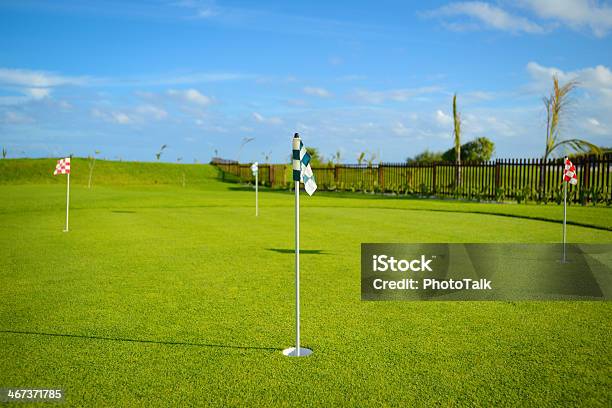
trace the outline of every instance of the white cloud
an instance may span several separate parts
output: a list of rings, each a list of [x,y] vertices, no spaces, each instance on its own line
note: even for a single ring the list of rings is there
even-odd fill
[[[587,121],[590,124],[594,126],[600,126],[600,122],[597,119],[593,118],[588,118]]]
[[[27,88],[25,91],[26,94],[32,98],[37,100],[45,98],[49,96],[50,94],[50,89],[48,88]]]
[[[202,94],[197,89],[177,90],[172,89],[168,91],[168,95],[179,98],[190,103],[202,106],[206,106],[212,103],[212,98]]]
[[[600,2],[591,0],[521,0],[517,3],[532,11],[541,18],[559,21],[565,25],[567,25],[574,29],[581,29],[587,26],[596,36],[603,37],[612,29],[612,7],[607,4],[600,4]]]
[[[588,132],[592,134],[601,136],[605,136],[609,137],[611,132],[612,127],[610,121],[609,116],[604,119],[597,119],[593,117],[587,118],[584,124],[584,129]],[[605,119],[608,123],[602,123]],[[606,145],[609,145],[609,142],[606,142]]]
[[[73,106],[68,102],[64,100],[62,100],[58,102],[58,106],[63,110],[69,110],[73,108]]]
[[[612,73],[609,68],[601,65],[591,68],[586,68],[582,70],[578,71],[578,81],[582,83],[586,86],[593,88],[603,88],[612,89]]]
[[[152,105],[143,105],[136,108],[136,112],[144,116],[150,117],[154,119],[160,120],[166,118],[168,115],[166,111],[162,109]]]
[[[499,118],[493,115],[486,115],[480,116],[468,115],[463,124],[467,132],[473,135],[482,135],[493,134],[505,137],[513,137],[517,135],[517,127],[514,122]]]
[[[529,62],[526,67],[527,71],[532,78],[533,79],[539,82],[545,82],[546,86],[548,86],[553,76],[557,76],[562,83],[571,80],[575,79],[575,75],[565,73],[561,70],[557,68],[553,67],[546,67],[539,64],[535,62]]]
[[[74,77],[64,76],[44,71],[40,71],[21,69],[0,68],[0,84],[14,86],[44,88],[66,85],[84,85],[91,79],[87,77]]]
[[[439,91],[440,87],[422,87],[418,88],[389,90],[383,91],[376,91],[360,90],[356,91],[355,96],[357,99],[367,103],[378,104],[388,101],[403,102],[417,96],[434,93]]]
[[[435,119],[438,124],[442,126],[447,126],[452,124],[453,120],[451,116],[446,114],[441,110],[437,110],[435,115]]]
[[[128,124],[132,122],[131,118],[126,114],[121,112],[112,112],[111,115],[114,121],[119,124]]]
[[[0,89],[6,89],[10,91],[18,91],[26,96],[20,97],[11,96],[7,97],[2,97],[0,104],[5,105],[17,105],[35,100],[41,100],[50,97],[53,88],[62,86],[73,85],[84,85],[92,80],[88,77],[74,77],[64,76],[49,72],[43,71],[20,69],[4,68],[0,68]]]
[[[421,14],[427,17],[437,17],[445,19],[445,24],[449,29],[461,30],[478,29],[484,27],[512,32],[543,33],[554,27],[568,27],[573,30],[590,29],[597,37],[605,37],[612,29],[612,6],[595,0],[518,0],[513,2],[504,2],[512,6],[519,7],[533,15],[538,21],[534,21],[522,16],[510,12],[496,5],[480,1],[469,1],[452,3]]]
[[[327,90],[323,88],[319,87],[304,87],[303,90],[304,93],[309,95],[321,97],[323,98],[327,98],[332,96],[330,92]]]
[[[165,110],[153,105],[141,105],[136,107],[119,110],[112,109],[111,107],[105,109],[95,108],[91,109],[90,113],[95,118],[100,119],[106,122],[122,125],[141,125],[149,123],[153,120],[163,120],[169,115]]]
[[[393,125],[392,129],[391,129],[393,133],[399,136],[404,136],[409,134],[410,133],[410,129],[406,127],[403,123],[398,121]]]
[[[188,18],[202,19],[206,19],[214,17],[221,13],[221,9],[213,5],[212,2],[207,1],[203,2],[194,0],[182,0],[176,1],[170,3],[169,5],[184,8],[190,10],[192,14]]]
[[[467,2],[458,2],[446,5],[434,10],[424,13],[425,16],[445,18],[454,17],[467,17],[472,20],[465,22],[460,22],[454,21],[447,24],[448,27],[456,29],[468,29],[485,27],[500,30],[514,32],[541,33],[545,30],[538,24],[520,16],[513,15],[494,5],[478,1],[469,1]]]
[[[12,124],[18,124],[31,123],[35,121],[30,117],[21,113],[12,111],[5,111],[1,121],[1,123]]]
[[[253,112],[253,116],[256,121],[260,123],[263,123],[275,125],[279,125],[283,123],[281,118],[275,117],[265,117],[259,113],[257,112]]]
[[[555,67],[546,67],[534,62],[529,62],[526,67],[527,71],[538,86],[549,87],[551,83],[552,76],[556,75],[559,79],[561,83],[567,82],[571,80],[575,80],[581,88],[602,92],[608,91],[612,92],[612,71],[607,67],[602,65],[598,65],[594,67],[589,67],[573,71],[564,71]]]
[[[204,8],[199,10],[198,9],[196,16],[199,18],[204,18],[204,19],[213,17],[217,15],[218,13],[217,11],[211,8]]]
[[[134,122],[133,120],[127,113],[115,111],[110,112],[106,112],[96,108],[91,110],[91,114],[93,117],[101,119],[107,122],[123,125],[130,124]]]
[[[295,98],[297,99],[290,99],[286,100],[286,104],[293,107],[304,107],[308,105],[308,104],[305,100]]]

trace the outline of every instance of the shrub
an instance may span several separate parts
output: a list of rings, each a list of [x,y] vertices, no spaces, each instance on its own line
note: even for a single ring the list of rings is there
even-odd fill
[[[505,198],[505,189],[502,187],[497,187],[495,191],[495,200],[498,202],[502,202]]]
[[[559,205],[563,203],[564,197],[564,187],[561,185],[551,192],[554,201]]]
[[[591,188],[591,198],[593,206],[594,206],[600,203],[604,203],[605,201],[604,197],[603,190],[601,187],[593,186]]]

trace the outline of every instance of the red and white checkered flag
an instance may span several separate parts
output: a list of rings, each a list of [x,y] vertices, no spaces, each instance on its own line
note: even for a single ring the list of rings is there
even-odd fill
[[[568,182],[573,185],[576,185],[577,183],[576,169],[573,163],[566,157],[564,160],[564,164],[563,181]]]
[[[70,157],[58,160],[55,170],[53,174],[55,175],[60,174],[69,174],[70,172]]]

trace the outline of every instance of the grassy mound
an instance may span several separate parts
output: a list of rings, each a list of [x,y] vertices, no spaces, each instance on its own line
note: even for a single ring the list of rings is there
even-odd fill
[[[182,164],[151,162],[125,162],[101,160],[96,160],[93,172],[92,185],[183,185],[183,181],[190,185],[199,185],[206,184],[217,177],[217,168],[207,164]],[[53,176],[53,172],[57,159],[6,159],[0,161],[0,184],[42,184],[65,183],[63,177]],[[73,158],[71,162],[71,184],[78,185],[87,185],[90,171],[88,160],[80,158]]]

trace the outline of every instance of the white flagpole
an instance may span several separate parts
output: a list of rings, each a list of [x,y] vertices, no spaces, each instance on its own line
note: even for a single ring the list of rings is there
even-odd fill
[[[255,195],[256,211],[256,216],[258,216],[258,171],[256,171],[255,174],[255,190],[256,194]]]
[[[299,239],[299,227],[300,223],[299,212],[299,200],[301,172],[301,160],[300,156],[301,142],[298,134],[296,133],[293,139],[293,155],[292,164],[295,189],[295,289],[296,297],[295,301],[296,313],[296,334],[295,347],[291,347],[283,350],[283,355],[294,357],[305,357],[312,354],[312,350],[305,348],[302,349],[300,345],[300,284],[299,253],[300,248]]]
[[[70,183],[70,173],[68,173],[67,176],[67,187],[66,206],[66,224],[64,232],[68,232],[69,230],[69,203]]]
[[[564,181],[563,180],[564,186],[564,208],[563,229],[563,258],[562,262],[565,263],[566,261],[566,227],[567,205],[567,186],[568,182]]]
[[[299,257],[299,227],[300,223],[299,218],[299,201],[300,181],[295,181],[295,278],[296,300],[296,351],[298,358],[300,355],[300,288]]]

